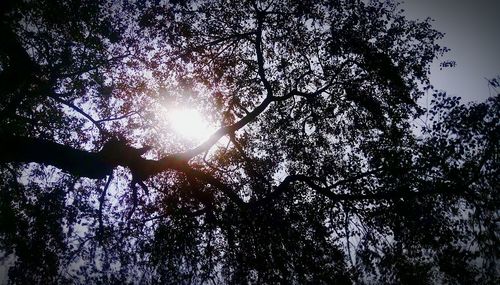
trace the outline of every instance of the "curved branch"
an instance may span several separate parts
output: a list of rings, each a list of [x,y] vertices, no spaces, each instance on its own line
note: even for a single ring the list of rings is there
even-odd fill
[[[352,60],[347,60],[341,64],[336,70],[334,74],[330,78],[329,82],[320,88],[312,92],[307,92],[299,91],[298,89],[294,89],[288,93],[282,96],[278,97],[274,97],[273,100],[279,102],[284,101],[292,97],[296,96],[310,98],[317,96],[325,92],[331,87],[334,85],[334,82],[337,77],[348,64],[352,63]]]
[[[185,152],[181,154],[182,158],[188,161],[198,155],[209,150],[219,139],[228,134],[233,133],[240,129],[250,122],[256,119],[269,105],[274,100],[267,96],[257,107],[248,114],[234,124],[227,126],[221,127],[204,142],[195,148],[191,150]]]
[[[264,57],[262,49],[262,30],[263,26],[264,16],[261,12],[257,11],[257,27],[256,36],[255,47],[257,58],[258,70],[258,74],[265,88],[267,93],[266,98],[273,98],[273,91],[271,85],[267,79],[265,73],[264,65],[265,65]]]
[[[235,132],[254,120],[263,112],[264,112],[271,103],[284,101],[295,96],[310,97],[318,96],[326,91],[334,85],[335,79],[340,73],[351,61],[347,60],[340,65],[337,70],[332,76],[329,82],[322,87],[311,93],[302,92],[295,89],[285,95],[278,97],[272,95],[272,89],[268,95],[256,108],[249,112],[242,118],[232,125],[221,127],[204,142],[195,148],[181,154],[184,159],[188,161],[200,154],[206,152],[224,136]],[[267,81],[262,69],[261,77],[264,83]],[[261,68],[259,65],[259,71]],[[262,67],[263,69],[263,62]]]
[[[342,180],[341,180],[328,187],[322,187],[315,183],[316,179],[305,175],[289,175],[277,186],[275,191],[271,193],[266,197],[249,203],[249,206],[254,207],[262,206],[271,201],[277,198],[285,192],[292,183],[299,182],[305,183],[310,188],[322,195],[325,196],[334,202],[349,201],[376,200],[391,200],[403,198],[414,198],[427,195],[448,194],[461,194],[466,191],[461,191],[457,190],[452,187],[442,187],[438,189],[423,190],[417,191],[405,191],[381,192],[361,194],[337,194],[330,191],[330,189],[340,185],[355,181],[361,178],[374,174],[383,169],[376,169]]]
[[[106,133],[106,132],[102,127],[100,124],[100,120],[98,121],[93,118],[88,114],[80,108],[75,105],[56,96],[52,95],[47,96],[53,99],[57,102],[66,106],[72,109],[87,119],[95,125],[102,133]]]

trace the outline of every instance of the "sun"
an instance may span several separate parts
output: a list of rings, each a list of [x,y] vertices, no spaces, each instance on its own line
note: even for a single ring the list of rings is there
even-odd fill
[[[208,138],[212,134],[214,130],[197,110],[186,108],[182,108],[178,109],[172,110],[168,113],[168,119],[169,123],[174,131],[182,137],[189,140],[200,141]]]

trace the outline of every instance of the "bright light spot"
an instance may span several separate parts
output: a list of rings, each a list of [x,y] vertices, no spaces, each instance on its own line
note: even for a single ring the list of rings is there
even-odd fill
[[[175,110],[170,110],[168,113],[168,120],[174,131],[184,138],[197,141],[201,141],[208,138],[215,130],[206,122],[198,111],[191,109],[177,109]]]

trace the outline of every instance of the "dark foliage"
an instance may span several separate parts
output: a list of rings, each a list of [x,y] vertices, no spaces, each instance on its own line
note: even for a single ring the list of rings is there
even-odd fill
[[[87,283],[92,284],[221,284],[338,284],[361,283],[405,284],[462,283],[497,283],[499,276],[499,189],[500,95],[483,102],[465,105],[457,99],[435,91],[431,107],[424,109],[416,103],[427,92],[433,93],[428,77],[430,63],[446,50],[435,43],[443,36],[427,22],[409,21],[391,1],[234,1],[144,1],[0,1],[0,253],[11,284]],[[184,105],[200,111],[217,130],[202,143],[184,140],[165,122],[167,113]],[[492,79],[491,88],[498,90],[497,79]]]

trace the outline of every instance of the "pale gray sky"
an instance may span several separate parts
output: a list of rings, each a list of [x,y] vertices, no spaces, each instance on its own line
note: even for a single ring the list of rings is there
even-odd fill
[[[431,78],[435,88],[445,90],[448,94],[461,97],[467,101],[482,101],[489,97],[489,89],[485,78],[493,78],[500,74],[500,0],[405,0],[401,6],[410,19],[423,19],[430,17],[435,20],[432,25],[438,30],[445,33],[445,38],[441,41],[441,45],[448,46],[451,50],[443,59],[456,60],[456,67],[439,69],[439,61],[434,64],[431,73]]]

